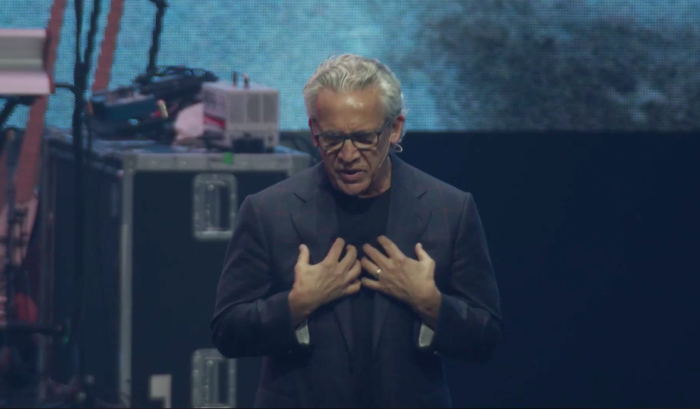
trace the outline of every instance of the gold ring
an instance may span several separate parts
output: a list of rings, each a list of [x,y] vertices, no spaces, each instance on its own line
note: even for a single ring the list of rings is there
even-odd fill
[[[381,269],[378,269],[375,273],[375,274],[378,278],[380,276],[382,272]]]

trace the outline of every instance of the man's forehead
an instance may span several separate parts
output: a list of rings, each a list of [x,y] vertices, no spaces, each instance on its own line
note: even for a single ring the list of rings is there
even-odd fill
[[[316,120],[318,125],[324,128],[333,128],[337,130],[370,130],[383,123],[383,111],[378,89],[372,87],[357,91],[336,91],[324,89],[319,92],[316,104]]]

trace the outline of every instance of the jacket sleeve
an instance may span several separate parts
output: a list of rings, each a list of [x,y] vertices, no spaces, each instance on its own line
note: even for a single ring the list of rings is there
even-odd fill
[[[490,359],[497,344],[501,341],[502,333],[499,293],[478,211],[472,195],[468,194],[464,203],[453,255],[449,285],[441,291],[442,299],[432,340],[427,347],[418,346],[424,351],[435,354],[443,354],[449,357],[482,363]]]
[[[217,349],[225,356],[231,358],[249,356],[257,356],[295,353],[304,351],[308,346],[300,343],[297,338],[290,311],[288,299],[289,291],[273,293],[273,278],[271,273],[270,252],[263,227],[256,208],[254,196],[248,196],[243,202],[237,215],[236,226],[229,244],[217,290],[214,316],[211,322],[212,340]]]

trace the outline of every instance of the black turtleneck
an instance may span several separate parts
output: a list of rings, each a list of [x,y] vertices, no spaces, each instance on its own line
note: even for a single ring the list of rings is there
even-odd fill
[[[378,196],[370,198],[358,198],[335,191],[334,195],[336,203],[339,234],[347,243],[356,247],[358,252],[358,260],[365,256],[362,246],[367,243],[383,252],[382,248],[377,241],[378,237],[386,234],[387,223],[389,212],[389,190]],[[372,366],[372,337],[374,293],[370,289],[363,288],[351,298],[353,322],[353,344],[352,369],[357,391],[357,401],[358,407],[374,407],[373,397]],[[362,271],[362,277],[369,277],[368,272]]]

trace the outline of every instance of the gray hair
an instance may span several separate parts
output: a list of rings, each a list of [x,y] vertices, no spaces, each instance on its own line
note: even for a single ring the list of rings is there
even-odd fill
[[[360,90],[372,86],[377,86],[380,91],[380,97],[384,110],[385,120],[389,121],[400,115],[405,115],[404,100],[400,82],[390,68],[378,60],[351,54],[344,54],[337,56],[331,57],[321,63],[304,87],[303,92],[307,113],[310,118],[316,118],[316,101],[319,93],[323,88],[335,91],[345,91]],[[403,139],[405,132],[405,124],[404,124],[399,142]]]

